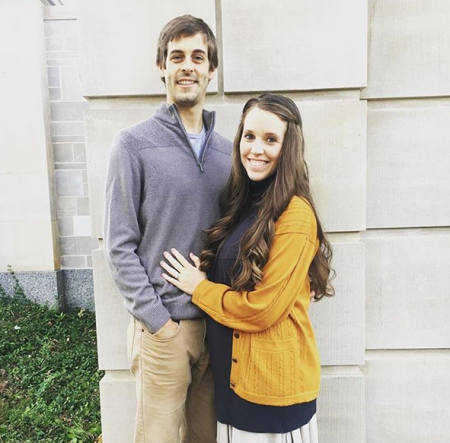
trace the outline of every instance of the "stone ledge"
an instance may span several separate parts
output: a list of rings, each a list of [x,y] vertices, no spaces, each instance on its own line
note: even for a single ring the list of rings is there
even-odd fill
[[[78,307],[90,310],[94,310],[94,294],[92,269],[65,269],[67,270],[32,272],[14,272],[28,299],[41,304],[56,308],[60,307],[65,308],[65,307],[74,308]],[[0,284],[4,289],[8,296],[13,296],[14,292],[14,280],[8,272],[0,272]]]

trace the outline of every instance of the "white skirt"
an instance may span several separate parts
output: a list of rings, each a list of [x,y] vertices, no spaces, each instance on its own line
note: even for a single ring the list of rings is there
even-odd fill
[[[217,424],[217,443],[318,443],[318,435],[316,414],[314,415],[309,422],[302,427],[290,432],[284,433],[255,433],[239,430],[230,425],[220,423],[219,421]]]

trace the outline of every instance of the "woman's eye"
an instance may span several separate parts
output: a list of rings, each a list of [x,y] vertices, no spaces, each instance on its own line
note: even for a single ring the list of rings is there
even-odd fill
[[[253,139],[253,135],[251,134],[246,134],[245,133],[244,138],[248,140],[252,140]]]
[[[271,137],[270,136],[267,140],[268,143],[276,143],[277,141],[275,138]]]

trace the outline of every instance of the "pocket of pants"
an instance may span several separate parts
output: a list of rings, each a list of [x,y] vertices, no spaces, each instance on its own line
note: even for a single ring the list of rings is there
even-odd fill
[[[143,330],[143,334],[147,337],[154,341],[159,342],[168,342],[174,340],[180,333],[183,326],[183,322],[184,321],[180,320],[177,328],[174,334],[168,337],[162,338],[156,337],[145,329]]]

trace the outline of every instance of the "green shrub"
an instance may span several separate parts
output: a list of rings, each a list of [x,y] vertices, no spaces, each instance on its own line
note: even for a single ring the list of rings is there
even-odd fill
[[[27,300],[16,291],[17,297],[0,297],[0,443],[92,443],[100,440],[99,382],[102,374],[97,368],[95,317],[93,313],[82,310],[66,312],[59,312]]]

